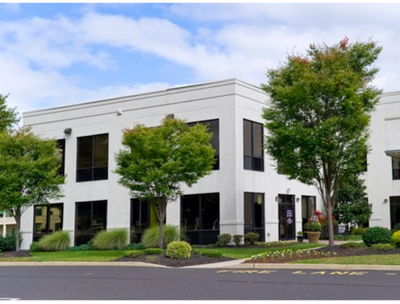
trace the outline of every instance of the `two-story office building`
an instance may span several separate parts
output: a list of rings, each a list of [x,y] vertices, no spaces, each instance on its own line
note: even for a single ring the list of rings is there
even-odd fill
[[[157,92],[98,101],[24,113],[23,117],[24,125],[31,126],[34,132],[44,137],[57,139],[63,154],[63,166],[60,171],[66,175],[63,197],[47,206],[34,206],[25,212],[22,219],[23,249],[27,249],[31,242],[46,234],[62,229],[71,233],[73,245],[86,244],[98,230],[123,228],[132,231],[140,237],[141,233],[155,221],[154,214],[146,201],[132,200],[127,189],[118,184],[118,177],[115,173],[115,155],[121,148],[122,129],[132,127],[135,122],[151,127],[157,126],[166,115],[173,114],[177,118],[185,119],[189,123],[206,123],[213,134],[212,144],[216,152],[215,156],[217,161],[211,174],[203,178],[191,188],[184,187],[184,196],[168,205],[166,222],[184,229],[192,243],[205,244],[216,241],[218,234],[227,233],[234,235],[254,231],[260,233],[263,241],[271,241],[295,239],[296,231],[302,230],[303,221],[317,208],[321,210],[321,201],[315,188],[290,180],[285,176],[276,172],[276,164],[263,150],[263,137],[266,133],[261,116],[267,97],[261,88],[233,79],[224,81],[175,88]]]
[[[371,150],[368,155],[368,170],[365,174],[368,198],[373,207],[373,213],[370,222],[370,226],[380,226],[392,229],[396,224],[400,223],[400,92],[383,93],[371,118],[370,135],[370,142]]]

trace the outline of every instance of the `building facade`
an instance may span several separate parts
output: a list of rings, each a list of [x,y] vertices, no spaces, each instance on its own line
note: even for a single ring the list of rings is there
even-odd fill
[[[24,113],[23,117],[24,125],[31,126],[34,132],[44,137],[57,139],[60,148],[63,152],[63,165],[59,174],[66,174],[66,182],[62,189],[65,196],[47,206],[34,206],[23,213],[21,229],[23,233],[22,249],[29,248],[30,243],[49,233],[59,230],[70,231],[72,238],[71,246],[87,243],[100,229],[128,229],[138,236],[155,221],[154,213],[147,202],[131,199],[128,190],[117,183],[119,177],[114,172],[116,166],[115,155],[121,148],[122,130],[138,123],[151,127],[158,126],[166,115],[173,114],[177,118],[185,119],[189,124],[206,123],[213,134],[211,143],[216,151],[216,163],[212,172],[190,188],[183,187],[184,196],[168,205],[166,223],[185,229],[191,243],[204,244],[215,242],[218,234],[227,233],[234,235],[254,231],[260,233],[263,241],[292,240],[314,209],[321,209],[321,200],[315,188],[290,180],[285,175],[276,173],[276,163],[263,151],[263,137],[266,133],[261,116],[262,110],[266,105],[267,96],[260,88],[235,79],[170,89],[163,91]]]
[[[393,229],[395,225],[400,223],[400,92],[384,93],[371,117],[370,136],[370,150],[367,157],[368,169],[365,175],[368,199],[373,207],[373,213],[370,222],[370,226],[379,226]]]

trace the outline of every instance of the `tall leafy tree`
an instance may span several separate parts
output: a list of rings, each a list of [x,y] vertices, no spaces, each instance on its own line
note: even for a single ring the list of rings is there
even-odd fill
[[[337,190],[343,177],[359,173],[362,169],[365,154],[367,150],[368,128],[370,120],[370,114],[377,102],[381,91],[372,86],[371,82],[379,69],[373,65],[382,49],[374,41],[350,43],[346,38],[333,46],[321,45],[323,46],[311,45],[305,55],[288,55],[286,63],[276,69],[270,69],[267,73],[269,81],[261,87],[270,97],[269,103],[263,114],[269,134],[266,139],[266,149],[270,155],[282,165],[289,177],[310,185],[315,185],[321,195],[329,221],[329,244],[334,245],[332,214],[336,199]]]
[[[61,186],[64,182],[64,176],[58,175],[58,169],[61,163],[61,156],[54,140],[47,139],[43,139],[33,133],[27,128],[23,128],[19,130],[11,130],[0,132],[0,209],[4,209],[9,210],[15,219],[16,223],[16,250],[19,251],[19,237],[21,217],[27,208],[35,204],[43,204],[48,203],[48,200],[61,197]]]
[[[119,183],[130,190],[132,197],[147,200],[154,204],[160,228],[159,248],[163,248],[164,221],[166,217],[166,210],[168,202],[174,201],[182,194],[181,186],[185,184],[191,186],[201,178],[211,173],[214,160],[214,150],[210,144],[210,140],[212,136],[201,123],[190,128],[184,120],[172,118],[165,118],[159,127],[150,128],[137,124],[131,129],[124,129],[122,143],[126,149],[119,151],[116,156],[117,168],[115,172],[120,175]]]

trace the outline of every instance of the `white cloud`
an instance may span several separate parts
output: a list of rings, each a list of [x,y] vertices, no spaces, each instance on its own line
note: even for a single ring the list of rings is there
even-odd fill
[[[2,94],[10,93],[9,102],[21,112],[35,109],[164,89],[173,85],[167,80],[155,80],[148,83],[125,83],[88,89],[78,75],[67,76],[63,70],[75,66],[83,67],[88,66],[98,69],[123,69],[110,50],[116,49],[134,53],[151,54],[175,64],[189,68],[193,74],[188,76],[193,82],[212,81],[235,77],[257,85],[267,81],[265,75],[266,69],[275,67],[285,60],[286,55],[294,50],[303,53],[311,42],[334,44],[347,35],[353,42],[359,39],[363,42],[371,37],[385,47],[377,64],[382,69],[375,83],[386,91],[400,90],[400,77],[397,51],[400,40],[397,30],[400,26],[400,22],[396,15],[399,5],[333,5],[311,4],[304,5],[276,4],[257,5],[253,4],[213,5],[173,5],[168,13],[188,19],[195,25],[188,28],[163,18],[143,17],[136,19],[120,15],[102,14],[89,10],[79,18],[72,18],[60,15],[51,19],[35,18],[0,23],[0,90]]]

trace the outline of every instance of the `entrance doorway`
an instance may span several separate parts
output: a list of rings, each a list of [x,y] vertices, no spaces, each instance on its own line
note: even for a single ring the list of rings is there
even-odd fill
[[[278,194],[279,212],[279,240],[291,240],[295,239],[295,226],[296,222],[295,213],[295,195],[286,195]]]

